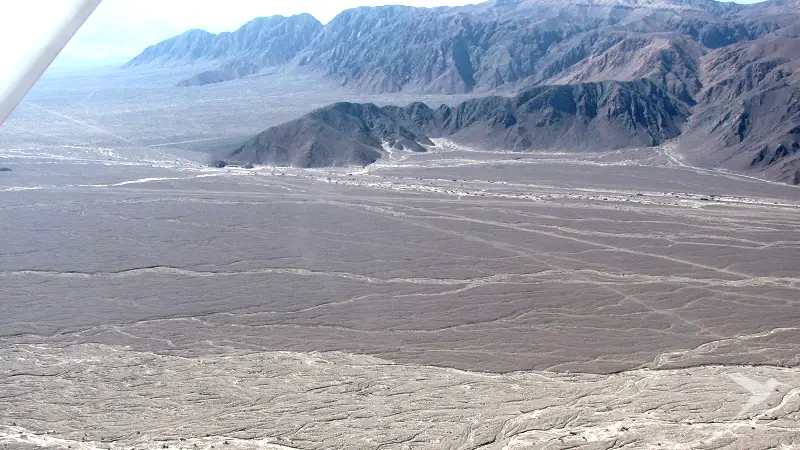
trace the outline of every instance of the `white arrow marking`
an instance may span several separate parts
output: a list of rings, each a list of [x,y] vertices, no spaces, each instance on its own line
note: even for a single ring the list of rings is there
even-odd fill
[[[728,375],[731,379],[751,393],[751,396],[749,400],[743,407],[737,416],[737,417],[741,417],[745,414],[766,401],[774,390],[777,387],[782,384],[774,379],[769,380],[763,384],[746,376],[739,373],[729,374]]]

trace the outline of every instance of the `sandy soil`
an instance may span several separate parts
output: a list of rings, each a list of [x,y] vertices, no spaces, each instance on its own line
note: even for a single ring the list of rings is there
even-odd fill
[[[14,398],[1,398],[5,421],[0,427],[0,448],[23,444],[72,449],[125,448],[457,448],[517,449],[524,448],[763,448],[796,445],[800,436],[800,374],[790,369],[715,366],[680,370],[638,370],[607,376],[537,372],[491,375],[424,366],[396,364],[375,358],[337,353],[254,352],[232,351],[223,356],[182,358],[134,351],[123,348],[89,344],[64,347],[14,345],[0,350],[0,363],[11,369],[0,381],[3,392],[15,392]]]
[[[230,108],[224,120],[241,124],[222,137],[205,134],[213,115],[198,115],[196,127],[180,133],[169,131],[191,117],[190,94],[173,94],[160,104],[132,89],[109,107],[97,92],[66,103],[59,90],[39,92],[0,134],[0,166],[12,168],[0,176],[0,448],[465,448],[789,448],[800,445],[800,326],[800,268],[800,189],[686,165],[671,147],[607,153],[489,153],[440,141],[430,154],[394,153],[370,168],[345,170],[213,169],[202,166],[203,156],[189,151],[199,139],[230,139],[280,115],[246,116],[255,109]],[[190,93],[220,109],[237,92],[245,99],[252,86],[228,86]],[[295,114],[307,106],[301,98],[291,107],[281,114]],[[121,125],[132,117],[154,117],[153,122]]]

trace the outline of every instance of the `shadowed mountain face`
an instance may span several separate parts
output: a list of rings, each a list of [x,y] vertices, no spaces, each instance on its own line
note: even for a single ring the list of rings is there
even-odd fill
[[[800,185],[800,39],[777,36],[770,36],[745,45],[739,44],[710,53],[703,58],[702,68],[704,88],[698,97],[699,103],[681,141],[681,151],[695,163],[706,166],[720,165],[733,170],[761,173],[769,178]]]
[[[328,107],[320,109],[298,119],[267,130],[250,140],[228,156],[230,161],[260,164],[286,165],[297,167],[327,167],[332,166],[367,165],[373,163],[383,155],[384,144],[400,150],[425,151],[421,144],[428,145],[433,143],[424,136],[415,134],[398,121],[386,114],[384,110],[372,104],[337,103]]]
[[[339,103],[313,112],[297,120],[269,129],[229,155],[228,160],[244,163],[290,165],[298,167],[310,167],[372,164],[383,155],[385,150],[425,151],[425,145],[432,145],[431,138],[445,137],[485,148],[595,150],[610,150],[633,146],[647,146],[656,145],[679,134],[681,125],[688,115],[688,108],[650,81],[642,80],[633,82],[608,82],[531,88],[512,98],[494,96],[471,100],[454,107],[444,106],[433,109],[420,102],[404,107],[389,106],[380,108],[372,104]]]
[[[458,8],[366,7],[344,11],[324,27],[309,16],[275,17],[255,20],[235,32],[216,35],[194,30],[150,48],[128,65],[218,61],[218,68],[181,82],[186,87],[228,81],[281,65],[291,69],[321,73],[347,88],[363,92],[472,93],[485,98],[463,104],[452,111],[476,119],[467,126],[452,129],[443,114],[435,126],[418,130],[403,121],[398,124],[429,137],[445,135],[487,147],[577,150],[656,145],[666,139],[681,136],[679,148],[693,164],[731,169],[788,182],[800,182],[800,115],[796,109],[800,79],[797,74],[800,31],[800,0],[770,0],[750,6],[706,0],[496,0]],[[333,127],[340,133],[311,148],[309,142],[324,136],[323,129],[310,133],[308,125],[321,126],[326,120],[303,118],[306,126],[293,121],[305,160],[287,157],[263,161],[299,165],[367,163],[398,137],[375,135],[373,141],[359,134],[359,145],[367,145],[357,155],[325,150],[321,160],[313,157],[336,141],[344,145],[350,132]],[[521,93],[534,96],[528,112],[511,105],[516,99],[484,96]],[[270,135],[283,143],[285,135]]]

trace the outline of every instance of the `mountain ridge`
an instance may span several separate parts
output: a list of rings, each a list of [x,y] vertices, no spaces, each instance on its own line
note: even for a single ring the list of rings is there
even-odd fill
[[[709,48],[716,48],[743,40],[756,39],[780,27],[777,23],[755,25],[737,14],[753,6],[720,3],[713,0],[585,0],[571,1],[535,0],[503,0],[459,7],[424,8],[401,6],[363,7],[345,10],[324,26],[308,15],[286,17],[276,16],[253,20],[232,33],[208,34],[201,39],[186,33],[151,47],[128,63],[128,67],[162,61],[183,62],[185,54],[200,54],[205,59],[220,62],[218,69],[241,77],[277,65],[288,63],[321,72],[345,86],[376,93],[410,91],[445,93],[486,92],[508,84],[519,83],[526,88],[529,77],[536,75],[538,59],[546,57],[551,46],[583,33],[615,27],[630,33],[672,32],[689,36]],[[285,21],[305,20],[315,25],[296,29],[298,43],[280,58],[264,58],[259,52],[268,54],[272,51],[254,42],[252,53],[207,41],[213,39],[226,41],[225,35],[238,35],[257,25],[274,29],[273,19]]]
[[[149,47],[122,67],[128,68],[143,65],[160,65],[174,63],[192,63],[202,61],[218,61],[221,65],[218,70],[229,70],[238,76],[248,75],[266,67],[287,63],[296,56],[298,52],[309,44],[310,40],[323,25],[312,16],[306,13],[287,17],[278,15],[257,18],[245,24],[235,31],[216,34],[202,30],[194,29]],[[248,70],[236,70],[247,65],[253,67]],[[237,64],[236,61],[247,61],[247,64]]]
[[[539,127],[536,137],[523,130],[519,141],[495,139],[498,129],[458,131],[461,135],[471,134],[472,143],[508,147],[543,148],[569,144],[552,136],[558,130],[587,139],[568,142],[576,152],[597,141],[602,147],[656,145],[663,133],[660,123],[669,123],[670,135],[679,139],[679,151],[699,166],[726,168],[788,182],[800,181],[800,132],[800,116],[795,109],[800,73],[795,62],[800,60],[800,0],[770,0],[750,6],[704,0],[497,0],[460,7],[419,8],[402,6],[364,7],[344,11],[324,26],[309,16],[276,17],[254,20],[233,33],[214,35],[194,30],[150,48],[128,64],[183,64],[195,61],[215,61],[217,67],[180,82],[186,87],[223,82],[255,74],[271,67],[320,73],[346,89],[369,93],[472,94],[480,104],[508,108],[504,101],[489,101],[492,95],[514,95],[537,88],[548,95],[579,96],[597,101],[589,86],[616,86],[617,99],[628,98],[633,106],[646,97],[641,89],[654,93],[652,109],[666,113],[631,134],[611,122],[598,122],[585,111],[563,114],[554,103],[536,113],[543,123],[551,122],[552,128]],[[345,145],[347,134],[369,144],[362,153],[351,158],[333,153],[319,162],[368,161],[383,149],[363,134],[341,133],[330,138]],[[446,130],[417,130],[410,124],[394,122],[429,139]],[[305,125],[325,136],[318,118],[307,118]],[[272,138],[282,142],[286,137],[273,131]],[[287,156],[283,163],[305,163]],[[617,140],[608,135],[613,128],[620,133]]]
[[[432,139],[444,137],[478,147],[523,150],[562,148],[578,151],[615,150],[633,145],[643,147],[660,144],[679,135],[681,125],[688,116],[689,108],[647,79],[627,82],[607,82],[533,87],[513,97],[492,96],[468,100],[454,107],[442,105],[435,109],[419,102],[403,107],[341,102],[314,111],[298,119],[266,130],[226,156],[226,160],[238,163],[289,165],[300,167],[315,167],[371,164],[384,155],[383,151],[389,149],[422,152],[432,144]]]

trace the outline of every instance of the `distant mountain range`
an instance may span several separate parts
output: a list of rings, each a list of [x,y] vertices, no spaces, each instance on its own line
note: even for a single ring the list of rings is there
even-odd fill
[[[477,145],[521,149],[608,149],[654,145],[679,137],[679,148],[689,163],[748,172],[775,180],[800,182],[800,0],[771,0],[749,6],[705,0],[496,0],[481,4],[455,8],[367,7],[345,11],[324,26],[308,15],[256,19],[234,32],[215,35],[197,29],[148,48],[126,66],[214,62],[218,67],[180,83],[187,86],[223,82],[275,67],[321,73],[346,87],[366,92],[470,93],[485,97],[448,109],[431,110],[431,118],[419,124],[415,115],[400,117],[368,105],[335,105],[261,134],[232,156],[259,162],[305,165],[367,163],[404,129],[418,138],[402,142],[423,142],[431,137],[446,136]],[[350,122],[373,118],[382,113],[379,129],[356,127]],[[331,128],[318,127],[325,116],[336,120],[337,139],[330,139]],[[286,146],[305,149],[284,158],[270,152]],[[339,151],[330,147],[356,141],[366,147]],[[466,113],[468,117],[448,122],[446,115]],[[287,142],[289,126],[300,128]],[[511,94],[517,97],[494,97],[489,94]],[[411,105],[419,114],[424,110],[418,105]]]

